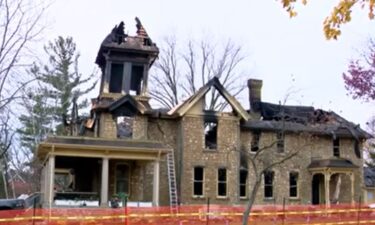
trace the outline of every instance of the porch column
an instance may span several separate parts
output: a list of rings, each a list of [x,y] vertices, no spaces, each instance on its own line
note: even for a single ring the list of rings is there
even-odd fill
[[[329,207],[330,205],[330,182],[331,174],[327,172],[324,173],[325,180],[324,185],[325,183],[325,196],[326,206]]]
[[[108,205],[108,180],[109,163],[109,159],[107,158],[102,158],[102,166],[101,183],[101,193],[100,198],[101,206],[103,207],[107,207]]]
[[[48,191],[48,200],[47,198],[48,206],[51,207],[52,207],[54,198],[54,182],[55,164],[55,157],[54,155],[50,155],[49,157],[48,164],[48,168],[49,174],[48,179],[49,177],[48,183],[48,187],[46,191]]]
[[[355,203],[354,194],[354,174],[352,173],[350,173],[351,187],[351,201],[353,205]]]
[[[160,164],[159,160],[155,160],[154,163],[154,167],[153,184],[153,206],[158,206],[159,204],[159,182],[160,168]]]

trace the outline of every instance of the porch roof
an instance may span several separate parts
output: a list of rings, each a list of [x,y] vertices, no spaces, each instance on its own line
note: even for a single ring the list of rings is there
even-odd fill
[[[48,154],[69,156],[86,157],[108,157],[113,158],[136,159],[147,159],[151,160],[160,157],[160,155],[167,153],[172,150],[159,142],[146,140],[122,139],[108,139],[100,138],[78,137],[55,136],[49,137],[43,142],[38,145],[38,157],[43,160]]]
[[[359,166],[354,165],[350,160],[339,158],[336,159],[329,159],[313,160],[308,167],[310,170],[313,169],[336,168],[349,169],[359,168],[357,167]]]

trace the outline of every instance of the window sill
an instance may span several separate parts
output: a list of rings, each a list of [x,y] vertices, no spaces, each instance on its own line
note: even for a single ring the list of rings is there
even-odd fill
[[[228,198],[228,196],[216,196],[216,199],[223,200],[227,200]]]
[[[243,200],[249,200],[249,197],[245,196],[247,197],[241,197],[238,199]]]
[[[204,148],[203,151],[205,153],[217,153],[218,151],[219,150],[215,149]]]
[[[275,201],[275,198],[273,197],[266,197],[262,200],[267,202],[268,200],[268,202],[273,201]]]
[[[302,200],[298,197],[289,197],[289,201],[300,201]]]
[[[193,199],[205,199],[205,197],[203,196],[192,196]]]

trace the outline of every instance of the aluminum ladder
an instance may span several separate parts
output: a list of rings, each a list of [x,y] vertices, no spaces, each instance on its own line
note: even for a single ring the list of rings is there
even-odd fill
[[[178,200],[176,183],[175,166],[174,152],[173,150],[167,154],[167,165],[168,173],[169,191],[169,195],[171,211],[173,212],[177,212],[178,206]]]

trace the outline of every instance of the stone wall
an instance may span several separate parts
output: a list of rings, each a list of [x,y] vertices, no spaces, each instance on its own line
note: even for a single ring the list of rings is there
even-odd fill
[[[285,153],[278,153],[275,144],[271,147],[267,147],[276,142],[276,132],[262,132],[260,140],[260,148],[265,148],[263,159],[267,162],[274,162],[280,160],[291,152],[298,151],[298,155],[290,159],[282,164],[277,166],[271,170],[275,172],[274,183],[274,197],[270,199],[264,198],[264,179],[262,179],[262,183],[256,197],[256,204],[282,204],[284,198],[288,204],[310,204],[312,192],[312,177],[311,172],[307,168],[313,159],[333,159],[333,146],[331,137],[313,136],[306,134],[285,133]],[[361,192],[362,178],[362,159],[356,157],[354,150],[354,140],[350,139],[340,139],[340,153],[341,157],[349,159],[360,168],[354,170],[355,179],[354,183],[355,193],[354,197],[357,201]],[[351,202],[351,185],[350,178],[346,175],[341,175],[341,192],[339,196],[339,202]],[[298,198],[289,198],[289,172],[299,172],[298,187]],[[241,139],[242,149],[249,151],[252,135],[251,131],[241,131]],[[251,181],[255,180],[255,175],[249,164],[249,171],[250,175],[248,180],[252,186]],[[335,190],[331,190],[331,198]],[[258,163],[261,168],[262,163]],[[333,181],[331,180],[333,187]]]
[[[100,114],[99,127],[99,137],[104,138],[108,138],[113,139],[117,138],[117,128],[116,123],[111,114],[107,113],[102,113]]]
[[[154,118],[143,116],[135,116],[133,128],[133,139],[161,141],[167,148],[174,149],[176,176],[181,204],[204,204],[208,197],[213,204],[244,204],[248,198],[239,198],[239,182],[240,150],[250,152],[252,132],[247,130],[240,130],[238,117],[225,114],[218,116],[217,149],[205,149],[204,118],[201,114],[190,114],[178,119],[164,118]],[[291,152],[298,151],[298,155],[273,168],[274,173],[273,198],[264,199],[264,188],[263,179],[256,197],[256,204],[282,204],[284,198],[287,204],[311,204],[312,188],[312,174],[307,168],[313,159],[327,159],[334,158],[333,151],[332,137],[326,136],[312,136],[308,134],[286,133],[284,141],[284,153],[278,153],[276,146],[276,132],[263,131],[260,138],[260,148],[267,148],[261,157],[262,161],[256,163],[259,168],[284,158]],[[146,162],[135,173],[137,178],[132,178],[133,189],[131,193],[137,193],[131,198],[147,201],[152,201],[153,166],[152,162]],[[362,192],[362,159],[356,156],[354,150],[354,139],[340,139],[340,157],[349,159],[360,168],[354,170],[355,179],[354,184],[356,201]],[[160,160],[160,205],[169,205],[169,190],[166,155]],[[102,114],[100,122],[100,137],[111,138],[116,138],[116,126],[115,122],[110,114]],[[197,166],[204,167],[204,197],[193,196],[193,169]],[[227,197],[217,197],[217,173],[219,168],[225,168],[227,172]],[[350,202],[351,181],[349,176],[341,175],[341,191],[339,197],[339,202]],[[298,183],[298,197],[289,197],[289,172],[298,172],[299,176]],[[248,166],[249,170],[248,184],[251,188],[256,177],[250,163]],[[333,195],[336,180],[331,180],[331,198]],[[110,170],[110,174],[114,175],[114,171]],[[109,190],[114,190],[111,186]]]
[[[227,116],[218,118],[217,145],[217,149],[205,149],[204,121],[202,116],[187,116],[182,119],[181,127],[183,131],[183,167],[181,181],[181,201],[185,204],[204,204],[209,197],[213,204],[233,204],[237,202],[238,196],[238,188],[236,184],[238,179],[239,143],[239,121],[237,117]],[[204,188],[202,197],[193,196],[193,171],[195,166],[200,166],[204,168]],[[219,167],[227,169],[227,197],[218,197],[217,192],[217,175]]]
[[[118,194],[116,190],[115,184],[116,180],[115,175],[116,177],[116,165],[121,164],[127,164],[130,170],[129,177],[129,188],[130,186],[129,193],[129,201],[145,201],[144,191],[145,185],[144,172],[146,164],[141,161],[123,160],[119,160],[111,159],[109,162],[109,186],[108,191],[109,201],[114,194]]]
[[[131,138],[136,139],[145,140],[147,139],[148,127],[148,117],[139,115],[134,117],[133,126],[133,137]]]
[[[149,140],[159,141],[163,143],[165,147],[169,148],[175,152],[177,148],[177,136],[176,131],[177,133],[178,121],[176,120],[166,119],[156,118],[158,119],[149,118],[148,122],[147,136]],[[160,205],[169,205],[169,188],[167,168],[167,159],[165,155],[160,158],[160,170],[159,201]],[[148,166],[148,173],[153,174],[153,166]],[[149,179],[148,183],[152,184],[153,180],[152,181],[152,176],[149,176],[150,181]],[[179,161],[175,160],[176,163],[175,168],[179,168],[178,162]],[[150,191],[152,195],[152,185]]]

